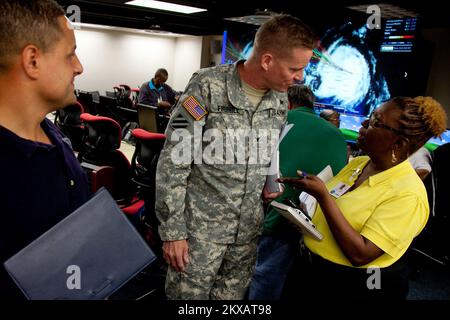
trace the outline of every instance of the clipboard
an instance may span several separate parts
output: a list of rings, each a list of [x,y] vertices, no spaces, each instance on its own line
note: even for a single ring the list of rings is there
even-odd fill
[[[287,219],[299,227],[304,235],[310,236],[315,239],[319,241],[323,239],[323,235],[317,230],[315,226],[312,222],[303,212],[298,209],[281,203],[273,200],[270,204],[282,215]]]
[[[25,296],[31,300],[101,300],[108,297],[157,258],[155,255],[119,208],[114,200],[105,188],[101,188],[91,199],[34,241],[5,262],[4,267]]]

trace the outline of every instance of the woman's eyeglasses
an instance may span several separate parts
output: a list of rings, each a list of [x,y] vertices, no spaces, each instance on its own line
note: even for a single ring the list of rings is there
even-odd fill
[[[375,113],[373,111],[368,120],[366,120],[362,123],[363,127],[368,128],[369,126],[375,128],[383,128],[387,130],[389,130],[397,134],[397,135],[401,135],[403,134],[401,130],[393,128],[385,124],[378,118],[377,118]]]

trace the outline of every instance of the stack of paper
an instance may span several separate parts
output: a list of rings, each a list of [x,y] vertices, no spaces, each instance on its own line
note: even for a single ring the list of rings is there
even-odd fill
[[[299,198],[300,206],[304,209],[306,214],[312,219],[316,210],[317,204],[317,200],[311,195],[305,192],[301,192],[299,196]],[[333,174],[332,169],[330,165],[328,165],[316,176],[318,177],[325,183],[330,180],[333,176]]]

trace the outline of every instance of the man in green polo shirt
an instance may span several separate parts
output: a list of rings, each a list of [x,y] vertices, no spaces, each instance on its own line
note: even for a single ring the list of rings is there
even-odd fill
[[[327,164],[331,166],[334,174],[338,173],[346,164],[347,150],[345,139],[337,127],[317,116],[314,111],[314,95],[306,85],[295,85],[288,89],[288,97],[292,110],[288,112],[287,123],[294,125],[281,142],[279,147],[280,157],[280,172],[283,177],[295,177],[297,169],[316,176]],[[258,246],[257,264],[249,290],[249,300],[265,300],[280,299],[283,289],[286,277],[298,253],[300,234],[288,221],[269,206],[265,219],[264,230]],[[284,194],[275,200],[282,203],[287,197],[298,203],[299,192],[286,185]]]

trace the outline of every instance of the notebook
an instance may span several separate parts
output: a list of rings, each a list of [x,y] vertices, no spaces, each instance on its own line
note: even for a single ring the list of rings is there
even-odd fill
[[[270,204],[282,215],[297,226],[298,226],[304,235],[310,236],[317,240],[323,240],[323,235],[317,230],[315,226],[309,218],[300,210],[276,201],[272,201]]]
[[[31,300],[51,300],[55,299],[72,300],[100,300],[108,297],[149,264],[156,259],[155,255],[119,208],[114,200],[105,188],[101,188],[90,200],[19,252],[4,263],[5,268],[26,297]]]

